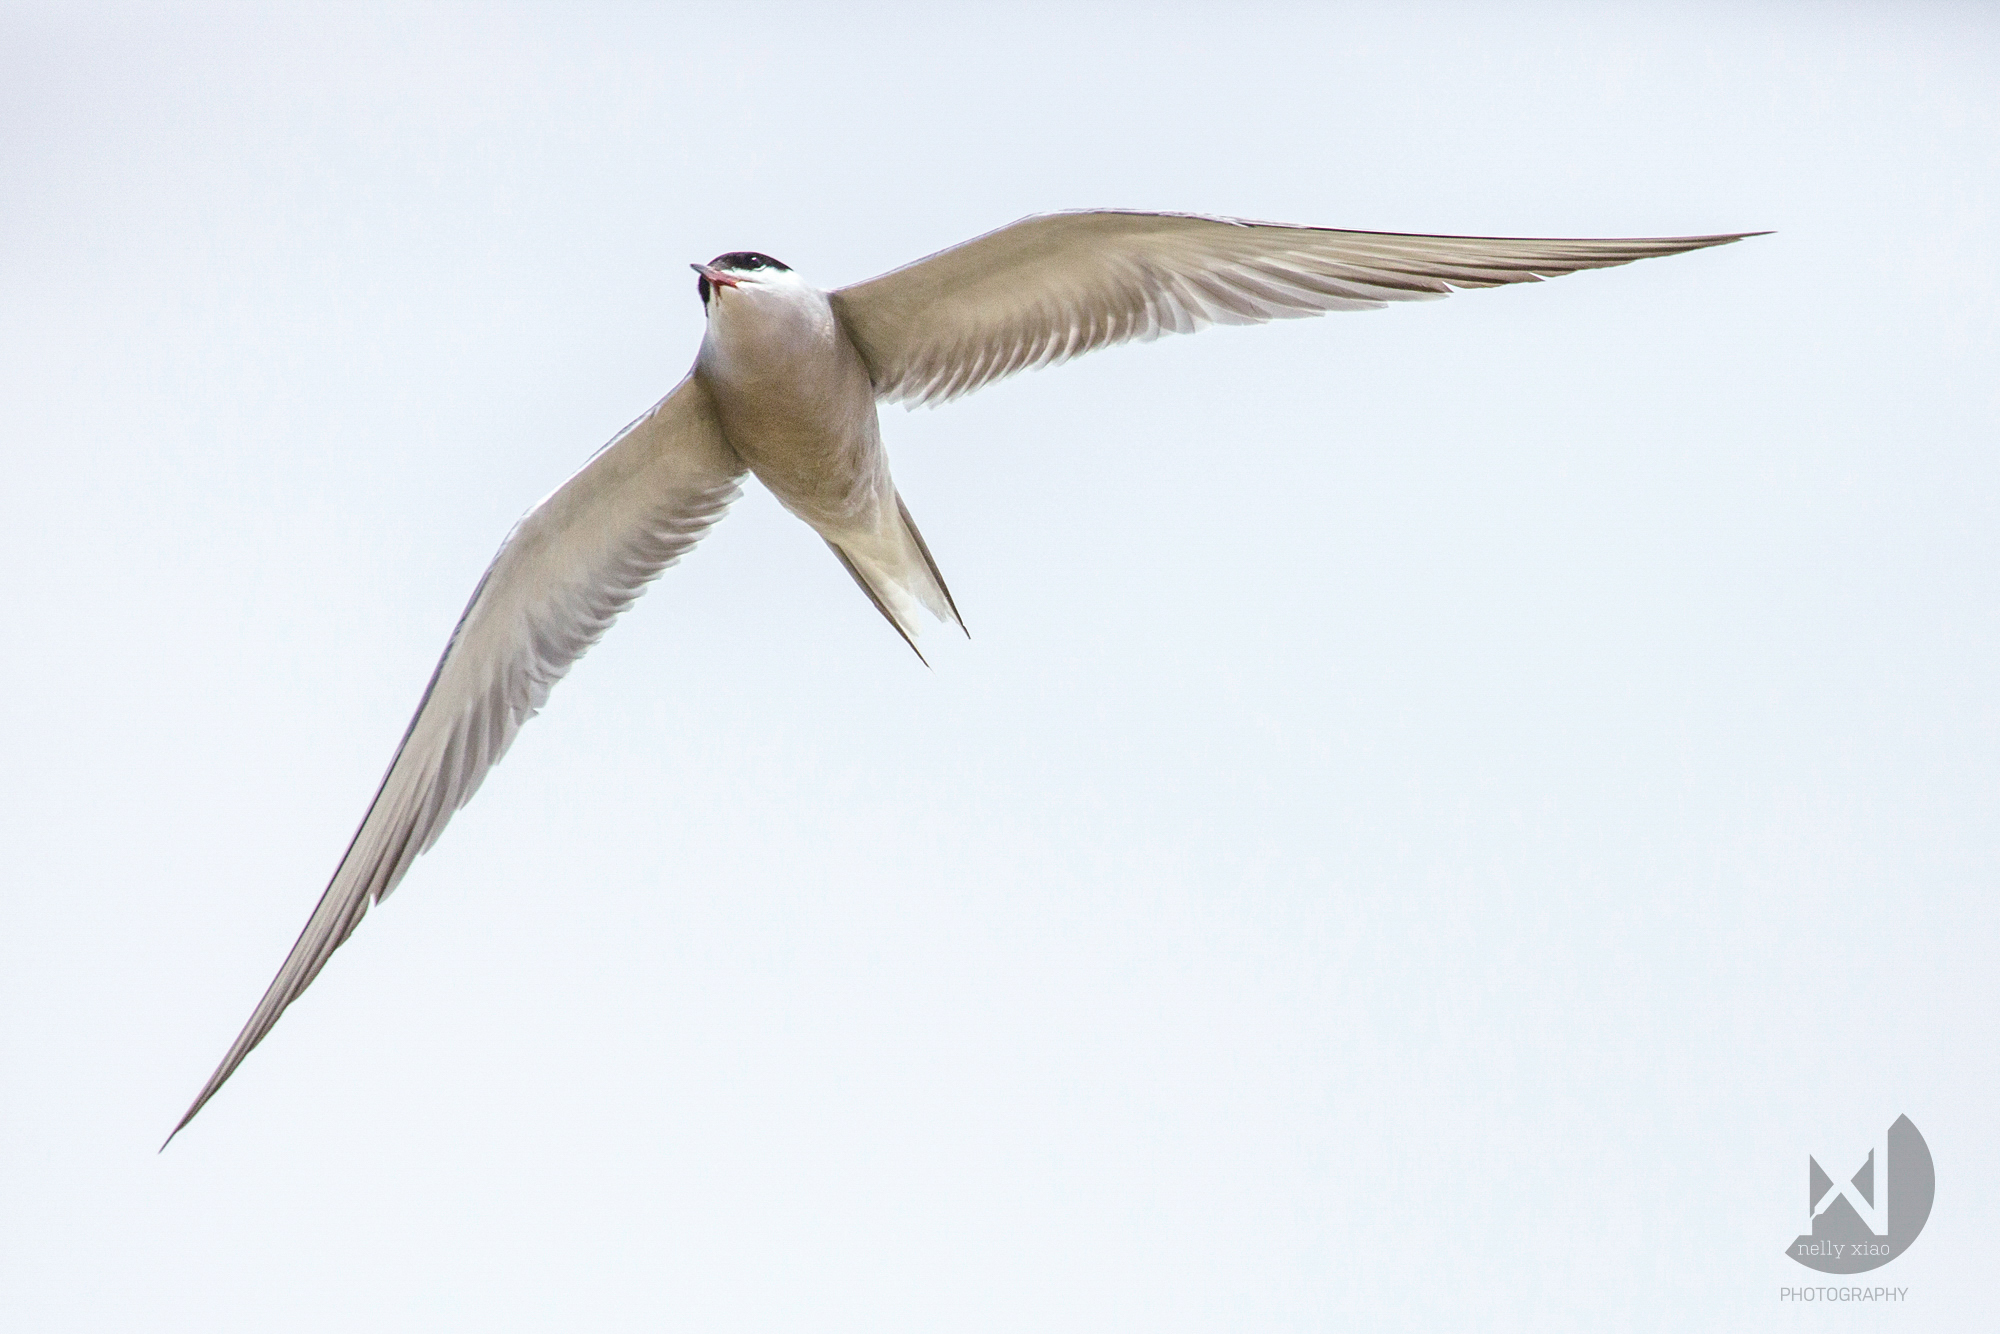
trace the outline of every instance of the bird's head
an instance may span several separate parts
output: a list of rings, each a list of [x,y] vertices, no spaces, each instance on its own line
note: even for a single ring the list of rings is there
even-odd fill
[[[766,255],[756,252],[730,252],[719,256],[707,264],[690,264],[699,275],[697,289],[705,309],[715,293],[724,288],[739,289],[759,286],[796,284],[797,280],[788,266]]]

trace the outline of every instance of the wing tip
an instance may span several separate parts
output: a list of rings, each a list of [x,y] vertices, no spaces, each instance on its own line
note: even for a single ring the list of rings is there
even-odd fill
[[[218,1086],[211,1081],[210,1087],[205,1088],[177,1123],[156,1152],[164,1153],[181,1131],[187,1127],[213,1094]]]
[[[1661,238],[1662,242],[1685,243],[1688,249],[1696,249],[1711,246],[1730,244],[1746,239],[1777,234],[1774,228],[1740,233],[1666,238]]]

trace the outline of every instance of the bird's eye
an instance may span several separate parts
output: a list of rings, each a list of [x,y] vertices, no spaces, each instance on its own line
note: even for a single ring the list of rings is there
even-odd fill
[[[764,262],[761,257],[755,256],[751,256],[744,261],[743,268],[754,270],[764,268]]]

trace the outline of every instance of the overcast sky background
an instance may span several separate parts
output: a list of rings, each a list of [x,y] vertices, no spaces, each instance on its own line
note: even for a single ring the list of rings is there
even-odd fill
[[[8,798],[0,810],[0,1324],[27,1330],[1177,1331],[1965,1328],[1992,1318],[1991,1241],[2000,1225],[1996,871],[2000,871],[1999,19],[1989,5],[787,8],[305,9],[9,5],[0,16],[0,579]],[[1661,235],[1776,228],[1775,237],[1541,285],[1110,351],[928,413],[884,415],[897,476],[973,630],[919,666],[812,535],[757,488],[574,671],[470,806],[170,1151],[154,1152],[259,997],[344,849],[463,602],[512,520],[681,377],[703,327],[688,261],[754,247],[836,287],[1035,211],[1096,205],[1200,211],[1346,227],[1514,235]],[[1913,1250],[1861,1282],[1909,1289],[1896,1309],[1792,1309],[1778,1288],[1828,1282],[1783,1254],[1804,1227],[1807,1153],[1843,1179],[1899,1113],[1930,1141],[1937,1206]]]

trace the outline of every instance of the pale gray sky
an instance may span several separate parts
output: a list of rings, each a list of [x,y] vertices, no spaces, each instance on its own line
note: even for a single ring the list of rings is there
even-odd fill
[[[2000,868],[1999,20],[1988,6],[760,7],[402,10],[0,8],[0,612],[11,627],[0,915],[0,1323],[23,1330],[1175,1331],[1967,1328],[1990,1316],[1988,1239],[2000,1223],[1994,877]],[[354,827],[465,597],[512,519],[682,375],[702,330],[688,261],[754,247],[833,287],[1036,211],[1097,204],[1396,230],[1601,236],[1777,229],[1741,246],[1422,306],[1167,340],[1013,380],[934,413],[884,415],[898,477],[974,633],[919,667],[811,534],[757,490],[578,667],[477,798],[183,1137],[153,1153],[276,969]],[[1906,1112],[1936,1156],[1937,1208],[1912,1251],[1863,1281],[1910,1289],[1900,1308],[1795,1311],[1778,1288],[1827,1281],[1789,1261],[1811,1151],[1836,1171]]]

